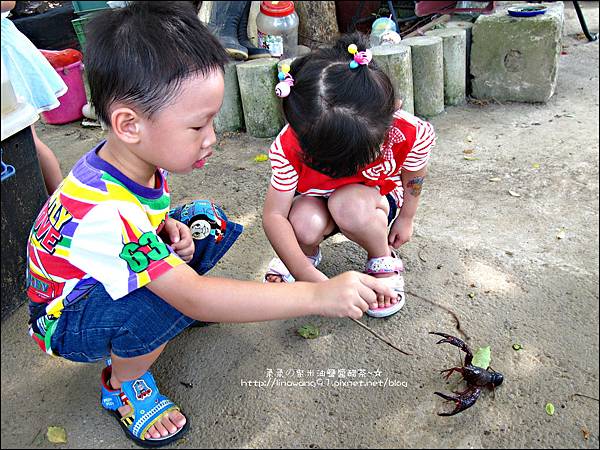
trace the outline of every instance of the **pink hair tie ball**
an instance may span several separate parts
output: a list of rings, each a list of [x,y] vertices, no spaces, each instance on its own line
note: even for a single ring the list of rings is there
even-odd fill
[[[278,74],[278,78],[280,81],[276,86],[275,91],[277,96],[281,98],[287,97],[291,91],[291,87],[294,86],[294,82],[293,77],[289,74],[290,66],[286,64],[282,64],[281,70]]]
[[[353,61],[350,62],[349,65],[351,69],[355,69],[359,67],[359,65],[367,65],[371,62],[372,58],[372,52],[368,49],[364,51],[359,52],[357,47],[354,43],[348,46],[348,52],[353,55]]]

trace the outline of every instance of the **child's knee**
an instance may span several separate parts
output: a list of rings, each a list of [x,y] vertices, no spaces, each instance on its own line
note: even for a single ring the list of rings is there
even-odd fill
[[[372,219],[372,214],[374,211],[372,200],[360,195],[351,195],[360,193],[355,190],[348,189],[344,192],[334,193],[329,200],[328,207],[332,217],[340,229],[367,226]]]
[[[320,243],[323,239],[323,237],[327,228],[327,223],[320,217],[312,216],[314,217],[298,217],[290,218],[295,235],[298,242],[303,245],[314,245]]]

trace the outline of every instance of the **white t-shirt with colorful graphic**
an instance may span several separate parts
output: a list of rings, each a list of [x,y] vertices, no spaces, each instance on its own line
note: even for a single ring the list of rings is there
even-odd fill
[[[80,159],[58,189],[49,199],[40,212],[31,231],[28,244],[28,295],[30,299],[30,334],[44,351],[51,354],[50,339],[63,308],[82,299],[83,295],[99,281],[111,297],[116,300],[145,285],[179,264],[185,264],[158,236],[170,207],[170,196],[164,172],[156,171],[156,188],[148,188],[133,182],[114,167],[97,156],[103,142]]]

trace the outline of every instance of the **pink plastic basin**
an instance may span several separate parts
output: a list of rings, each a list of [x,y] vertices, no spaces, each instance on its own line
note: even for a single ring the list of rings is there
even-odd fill
[[[59,75],[64,81],[68,88],[67,92],[63,96],[59,97],[60,106],[50,111],[42,112],[41,114],[45,122],[49,124],[62,124],[71,122],[83,118],[82,108],[87,102],[86,94],[82,75],[83,69],[83,63],[79,61],[61,68],[55,69]]]

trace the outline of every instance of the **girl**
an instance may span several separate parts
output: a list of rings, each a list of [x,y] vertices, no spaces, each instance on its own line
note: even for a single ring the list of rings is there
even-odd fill
[[[15,7],[16,1],[1,1],[1,37],[2,61],[19,101],[31,104],[38,113],[51,110],[61,106],[58,98],[67,92],[67,86],[50,64],[26,36],[22,34],[8,18],[9,11]],[[32,124],[31,129],[37,154],[48,193],[52,194],[62,181],[63,177],[58,160],[52,150],[43,142],[38,137]]]
[[[271,181],[264,204],[263,225],[267,236],[279,257],[272,260],[265,278],[267,282],[322,281],[328,278],[316,268],[321,260],[319,244],[326,238],[339,231],[365,249],[368,255],[366,272],[376,277],[387,277],[398,294],[398,301],[382,296],[378,296],[378,307],[369,309],[366,314],[376,317],[387,317],[399,311],[404,304],[403,263],[393,252],[410,239],[430,150],[436,138],[431,125],[404,111],[395,110],[394,89],[387,75],[374,64],[364,35],[356,33],[341,38],[333,48],[319,49],[283,68],[276,94],[283,98],[283,108],[288,123],[278,135],[269,152],[272,169]]]

